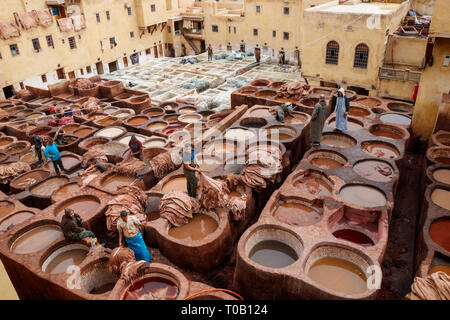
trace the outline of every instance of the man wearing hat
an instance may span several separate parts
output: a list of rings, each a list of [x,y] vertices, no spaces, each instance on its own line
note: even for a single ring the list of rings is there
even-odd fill
[[[135,257],[137,261],[144,260],[149,263],[152,257],[146,246],[139,228],[141,224],[139,220],[134,216],[128,216],[128,212],[124,210],[120,212],[120,217],[117,222],[117,229],[119,233],[119,245],[123,246],[122,240],[125,238],[125,241],[128,247],[134,251]]]

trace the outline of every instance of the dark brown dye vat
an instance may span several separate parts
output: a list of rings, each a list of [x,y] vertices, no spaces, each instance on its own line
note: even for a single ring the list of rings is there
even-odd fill
[[[37,185],[30,188],[30,192],[35,195],[43,197],[48,197],[61,186],[68,182],[69,179],[66,177],[54,177],[42,182]]]
[[[55,212],[55,216],[61,216],[66,208],[74,209],[73,210],[82,216],[83,214],[87,215],[92,214],[96,212],[100,206],[100,201],[97,197],[91,196],[87,196],[79,197],[75,198],[67,202],[56,211]]]
[[[12,185],[22,189],[24,189],[29,186],[34,184],[42,180],[50,175],[50,171],[40,170],[35,170],[37,171],[32,171],[25,174],[15,179],[11,182]]]
[[[343,230],[338,230],[334,232],[333,231],[333,236],[337,237],[336,238],[344,240],[355,243],[364,247],[374,246],[374,243],[371,238],[366,235],[363,233],[355,230],[349,229],[341,229]]]
[[[20,211],[3,219],[0,223],[0,232],[3,232],[11,229],[15,226],[25,221],[34,216],[34,212],[23,210],[25,211]]]
[[[281,222],[291,225],[298,226],[306,226],[314,224],[321,220],[321,216],[320,209],[315,207],[305,205],[301,203],[293,202],[286,202],[284,203],[280,203],[278,207],[273,214],[274,217]]]
[[[13,202],[7,201],[0,201],[0,218],[1,218],[7,215],[12,212],[15,208],[15,204]]]
[[[132,284],[125,294],[123,300],[173,300],[177,298],[179,293],[178,287],[171,281],[165,278],[160,277],[156,276],[151,276],[138,281]]]

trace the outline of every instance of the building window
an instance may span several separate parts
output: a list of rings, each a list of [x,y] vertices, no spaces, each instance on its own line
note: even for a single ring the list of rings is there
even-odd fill
[[[92,73],[92,69],[91,66],[87,66],[86,68],[86,72],[89,74]]]
[[[106,11],[106,16],[107,20],[110,20],[110,12],[108,11]]]
[[[76,43],[75,37],[70,37],[68,38],[70,49],[75,49],[77,48]]]
[[[19,50],[17,44],[12,44],[11,46],[10,44],[10,48],[12,55],[12,56],[16,56],[19,55]]]
[[[0,59],[2,59],[2,56],[0,52]]]
[[[236,26],[235,28],[234,26],[234,34],[236,34],[237,30]]]
[[[19,84],[21,89],[25,89],[24,84],[23,82],[19,82],[21,83]]]
[[[145,51],[146,55],[151,55],[151,49],[146,49]]]
[[[100,14],[98,13],[96,13],[96,19],[97,23],[100,23]]]
[[[45,83],[47,82],[47,78],[45,74],[43,75],[41,75],[42,82]]]
[[[329,42],[328,42],[326,50],[326,64],[337,65],[338,65],[339,49],[339,44],[335,41],[331,41]]]
[[[276,32],[274,29],[272,33],[273,38],[277,37],[276,36]]]
[[[171,33],[171,28],[169,25],[167,28],[168,33]]]
[[[110,37],[109,41],[110,39],[110,45],[112,49],[114,47],[117,46],[117,44],[115,40],[115,37]]]
[[[84,71],[85,70],[81,69],[80,70],[81,75],[84,75]]]
[[[256,5],[256,12],[259,13],[261,12],[261,6],[260,5]]]
[[[231,26],[229,26],[228,29],[229,33],[231,33]]]
[[[283,35],[284,40],[289,40],[289,32],[284,32]]]
[[[155,12],[156,11],[156,7],[155,4],[151,4],[151,12]]]
[[[218,32],[218,26],[216,25],[212,25],[212,32]]]
[[[256,29],[253,29],[253,35],[256,36],[258,35],[258,29],[254,28]]]
[[[53,39],[51,35],[47,35],[46,38],[46,40],[48,47],[53,47],[54,49],[54,44]]]
[[[363,43],[357,45],[355,51],[354,64],[354,68],[365,69],[367,69],[368,59],[369,53],[369,49],[367,45]]]
[[[130,32],[130,37],[133,38],[134,38],[134,32]]]
[[[34,38],[33,40],[32,38],[32,42],[34,51],[39,52],[41,48],[40,45],[39,40],[38,38]]]
[[[132,10],[131,7],[128,7],[127,10],[129,16],[133,15],[132,14]]]
[[[284,13],[285,15],[289,15],[290,8],[288,7],[284,7]]]

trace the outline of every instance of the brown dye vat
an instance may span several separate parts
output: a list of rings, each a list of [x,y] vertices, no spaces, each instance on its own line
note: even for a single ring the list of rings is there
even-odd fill
[[[74,183],[69,183],[64,185],[54,192],[52,196],[52,200],[55,202],[58,202],[71,196],[80,189],[80,187],[77,182],[72,182]]]
[[[40,170],[35,170],[37,171],[32,171],[23,175],[12,181],[11,182],[13,185],[18,187],[22,189],[24,189],[33,184],[37,183],[46,178],[50,175],[50,171]]]
[[[61,186],[68,182],[69,179],[66,177],[53,177],[35,186],[30,188],[30,192],[35,195],[43,197],[48,197]]]
[[[90,128],[83,128],[81,129],[80,129],[73,131],[73,134],[77,136],[84,136],[90,133],[94,129]]]
[[[107,126],[111,125],[115,122],[117,121],[114,119],[108,118],[104,120],[98,122],[99,125],[103,126]]]
[[[295,113],[295,112],[290,115],[286,116],[285,119],[284,118],[286,124],[295,124],[302,123],[306,122],[308,118],[304,115],[300,113]]]
[[[445,184],[449,184],[450,186],[450,170],[448,169],[438,169],[433,172],[433,178],[437,181]]]
[[[111,175],[104,180],[101,185],[104,188],[111,191],[116,191],[119,186],[129,185],[136,179],[125,176],[115,175]]]
[[[361,99],[357,99],[356,102],[361,105],[367,107],[376,107],[381,105],[383,103],[377,99],[371,98],[359,98]]]
[[[345,165],[348,161],[340,154],[335,152],[329,151],[319,150],[321,151],[315,151],[310,153],[308,157],[309,162],[315,166],[322,169],[329,169],[327,170],[337,169]]]
[[[127,121],[128,124],[131,125],[140,125],[148,121],[148,118],[144,117],[134,117]]]
[[[160,218],[160,214],[159,211],[152,211],[147,214],[147,221],[152,221],[156,220]]]
[[[14,138],[10,137],[0,137],[0,147],[3,147],[8,145],[14,142]]]
[[[103,294],[109,292],[114,288],[116,283],[114,282],[110,282],[103,285],[96,287],[89,292],[91,294],[97,295],[99,294]]]
[[[277,90],[281,88],[281,86],[285,84],[287,82],[278,81],[280,82],[273,82],[268,86],[270,89]]]
[[[138,98],[134,98],[129,101],[131,103],[136,104],[141,103],[147,100],[147,98],[145,97],[136,97]]]
[[[34,213],[30,211],[20,211],[0,221],[0,232],[3,232],[9,230],[15,226],[25,221],[34,216]]]
[[[0,218],[1,218],[7,215],[12,212],[15,208],[15,204],[11,202],[7,201],[0,201]]]
[[[319,168],[324,169],[337,169],[343,166],[341,163],[333,159],[329,158],[315,158],[311,160],[310,163]]]
[[[435,188],[431,194],[431,198],[432,202],[438,206],[447,210],[450,210],[450,191],[440,188]]]
[[[178,108],[178,104],[174,102],[167,102],[169,103],[165,102],[167,103],[163,103],[158,106],[161,108],[162,108],[167,111],[168,110],[172,110],[176,108],[177,106]]]
[[[178,111],[178,112],[183,114],[184,113],[195,113],[197,112],[196,108],[192,107],[182,107],[184,108],[180,108]]]
[[[103,145],[109,142],[109,141],[105,139],[106,140],[102,140],[101,138],[93,140],[92,141],[92,142],[87,145],[86,148],[89,149],[95,146],[102,145]]]
[[[304,98],[299,102],[302,104],[309,107],[313,107],[319,102],[319,98]]]
[[[281,242],[273,240],[264,240],[257,243],[251,250],[249,254],[249,258],[253,261],[263,266],[271,268],[282,268],[290,265],[297,261],[299,257],[293,248]]]
[[[394,171],[392,167],[388,164],[384,162],[376,160],[364,160],[354,165],[353,170],[362,177],[373,181],[382,182],[388,182],[392,180],[394,176]]]
[[[332,133],[328,134],[323,134],[322,136],[321,143],[334,147],[341,148],[349,148],[353,147],[356,143],[356,141],[351,137],[346,135],[340,134],[335,134]]]
[[[178,121],[178,116],[180,115],[176,114],[172,114],[174,115],[167,115],[163,117],[163,120],[170,123],[173,123]]]
[[[37,118],[41,116],[43,116],[43,114],[41,113],[33,113],[31,114],[27,116],[26,115],[26,119],[33,119]]]
[[[164,184],[161,189],[163,193],[167,193],[171,191],[176,191],[187,192],[187,181],[185,177],[183,176],[179,176],[181,177],[176,177],[172,179],[171,179]],[[201,190],[200,185],[197,189],[197,195],[199,195],[199,191]]]
[[[294,186],[302,192],[310,194],[317,196],[330,196],[332,191],[332,187],[328,184],[321,178],[316,175],[312,174],[307,174],[309,175],[304,176],[298,180],[295,181]]]
[[[67,169],[72,167],[78,163],[80,162],[78,158],[71,156],[62,156],[61,159],[65,168]]]
[[[18,128],[20,131],[24,131],[28,133],[28,131],[29,131],[33,130],[37,128],[37,126],[33,124],[25,124],[18,127]]]
[[[439,220],[431,224],[429,232],[431,239],[437,244],[443,248],[448,252],[450,252],[450,220],[448,219]]]
[[[312,206],[307,206],[303,204],[294,202],[290,203],[289,202],[280,204],[273,214],[274,217],[281,222],[291,225],[298,226],[308,226],[316,223],[320,221],[321,217],[320,209]]]
[[[147,277],[132,284],[125,294],[123,300],[173,300],[177,298],[179,293],[179,288],[171,281],[165,278],[154,276],[150,277]]]
[[[62,130],[66,133],[71,132],[77,129],[80,125],[78,124],[66,124],[68,125],[64,125]]]
[[[347,129],[350,131],[354,131],[359,130],[363,128],[363,124],[360,122],[354,119],[348,118],[347,125]],[[329,123],[329,125],[335,127],[336,125],[335,118],[333,118]]]
[[[403,138],[403,136],[399,130],[392,126],[387,126],[375,125],[374,127],[369,130],[372,135],[383,137],[398,140]]]
[[[16,254],[27,254],[36,252],[41,250],[47,247],[56,240],[63,236],[63,234],[60,227],[55,225],[43,225],[34,228],[23,234],[17,238],[11,246],[10,251]]]
[[[436,272],[443,272],[450,276],[450,265],[434,265],[436,266],[432,266],[429,272],[430,275]]]
[[[380,158],[389,159],[393,159],[397,158],[400,154],[398,150],[393,146],[386,144],[374,142],[364,142],[361,147],[362,150],[367,153],[376,157]]]
[[[411,123],[411,118],[408,117],[400,114],[396,114],[388,113],[380,116],[380,121],[390,123],[409,126]]]
[[[251,86],[264,87],[268,85],[269,85],[270,81],[262,79],[256,79],[252,81],[248,84]]]
[[[443,164],[450,165],[450,158],[448,157],[438,157],[434,158],[434,161],[438,162]]]
[[[271,116],[270,110],[266,108],[257,108],[250,111],[250,115],[251,117],[262,118],[266,118]]]
[[[367,109],[366,109],[358,107],[350,107],[349,112],[349,114],[350,116],[365,117],[371,114],[370,113]]]
[[[27,143],[18,141],[20,142],[15,142],[9,145],[5,150],[7,154],[13,155],[18,154],[24,151],[28,148],[29,145]]]
[[[174,238],[193,241],[200,240],[212,233],[217,229],[218,225],[217,221],[213,218],[208,215],[202,214],[196,214],[191,220],[188,224],[178,227],[173,227],[169,229],[168,234]]]
[[[320,259],[313,263],[308,272],[308,277],[315,282],[329,289],[348,294],[357,294],[365,292],[367,289],[367,280],[365,275],[357,265],[353,263],[343,259],[332,257],[326,257]]]
[[[413,111],[413,107],[411,104],[396,102],[391,102],[387,104],[387,108],[391,110],[392,111],[397,112],[410,113]]]
[[[248,95],[253,94],[258,90],[254,88],[243,88],[237,92],[241,93],[239,94]]]
[[[249,117],[241,120],[240,125],[243,126],[250,128],[260,128],[266,125],[267,125],[267,120],[263,118],[259,118]]]
[[[155,131],[160,130],[168,126],[168,123],[164,122],[155,122],[151,123],[146,126],[148,130],[150,130]]]
[[[91,214],[96,212],[100,206],[100,202],[97,197],[91,196],[85,196],[83,197],[79,197],[71,200],[66,203],[60,208],[55,212],[55,216],[61,216],[64,214],[64,210],[67,208],[73,209],[77,213],[81,215],[86,214]]]
[[[99,120],[104,118],[108,115],[102,114],[98,114],[90,116],[89,115],[88,120]]]
[[[257,92],[256,91],[255,96],[258,97],[262,98],[273,97],[277,95],[276,91],[264,90],[262,90]]]
[[[374,245],[374,243],[371,238],[366,235],[363,233],[355,230],[349,229],[342,229],[334,232],[333,231],[333,236],[339,239],[340,239],[355,243],[364,247],[369,247]]]
[[[160,116],[164,114],[164,110],[160,108],[150,108],[142,113],[150,117]]]
[[[56,256],[47,266],[44,272],[51,274],[58,274],[65,273],[68,267],[72,265],[78,265],[86,258],[88,251],[87,249],[71,249],[73,250],[68,250],[61,253]]]
[[[288,102],[289,103],[294,103],[298,101],[294,99],[290,99],[281,97],[275,97],[274,100],[280,102],[284,102],[284,103]]]
[[[124,100],[131,98],[133,95],[129,93],[125,93],[121,94],[113,98]]]
[[[339,193],[342,199],[353,204],[363,207],[374,207],[385,206],[387,201],[385,196],[382,192],[375,188],[370,186],[362,185],[347,185],[342,188]]]

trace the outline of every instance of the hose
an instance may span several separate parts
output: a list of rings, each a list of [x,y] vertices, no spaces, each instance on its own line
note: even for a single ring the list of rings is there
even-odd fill
[[[210,292],[221,291],[232,294],[236,296],[241,300],[244,300],[240,295],[232,291],[225,289],[220,289],[214,288],[216,289],[201,290],[203,291],[198,292],[187,297],[183,300],[188,300],[193,297],[204,293]]]

